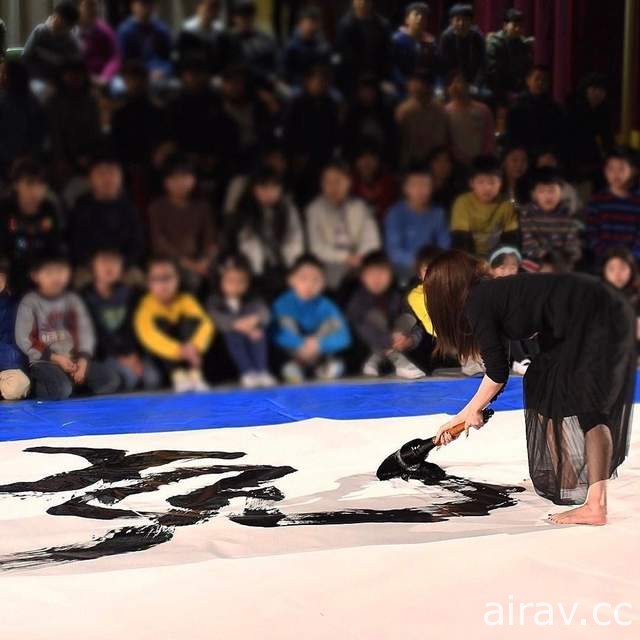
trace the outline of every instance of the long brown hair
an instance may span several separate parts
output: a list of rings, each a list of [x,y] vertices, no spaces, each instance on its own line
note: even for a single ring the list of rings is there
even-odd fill
[[[436,354],[441,356],[457,353],[461,360],[479,357],[478,346],[472,334],[464,309],[471,287],[481,280],[490,277],[487,263],[460,250],[448,250],[432,261],[427,270],[424,281],[425,300],[428,314],[433,324],[436,340]]]

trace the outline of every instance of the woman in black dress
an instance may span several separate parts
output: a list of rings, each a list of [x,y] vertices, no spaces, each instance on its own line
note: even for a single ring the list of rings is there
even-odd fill
[[[577,508],[550,516],[552,521],[559,524],[606,524],[606,480],[612,477],[628,452],[635,383],[634,315],[630,305],[620,294],[593,278],[575,274],[523,274],[494,280],[489,277],[487,264],[463,252],[449,250],[430,264],[423,285],[440,352],[457,352],[461,358],[482,357],[487,372],[476,393],[463,410],[439,430],[439,444],[447,444],[451,439],[445,429],[463,421],[466,428],[482,426],[481,410],[503,389],[509,374],[508,341],[524,339],[537,335],[541,352],[532,362],[524,378],[524,401],[529,470],[536,493],[558,504],[582,504]]]

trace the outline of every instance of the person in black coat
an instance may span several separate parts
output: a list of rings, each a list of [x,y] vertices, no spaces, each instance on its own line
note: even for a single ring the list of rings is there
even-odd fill
[[[123,104],[113,113],[111,125],[112,140],[117,154],[124,166],[128,169],[136,167],[140,168],[146,166],[153,152],[166,138],[166,116],[165,111],[153,102],[149,94],[149,72],[143,63],[139,61],[132,61],[124,64],[121,72],[126,88],[126,92]]]
[[[284,54],[284,76],[287,82],[293,86],[300,87],[307,72],[312,68],[318,66],[328,66],[331,62],[332,49],[322,34],[321,12],[316,7],[311,7],[304,10],[300,15],[295,32],[288,40]]]
[[[568,147],[571,151],[569,166],[572,176],[576,181],[589,180],[597,187],[601,186],[601,168],[606,153],[614,147],[613,117],[607,80],[602,74],[594,73],[587,75],[582,81],[576,93],[567,102]]]
[[[299,189],[301,200],[306,200],[316,188],[318,176],[322,168],[332,157],[339,144],[340,128],[338,106],[329,89],[329,71],[324,67],[316,67],[307,72],[302,93],[291,101],[284,120],[284,144],[291,158]]]
[[[449,11],[450,25],[441,35],[438,50],[438,55],[441,67],[441,71],[445,76],[455,70],[460,70],[469,84],[476,88],[482,87],[484,83],[486,66],[486,51],[484,38],[480,31],[473,24],[473,10],[470,4],[455,4]]]
[[[137,211],[123,193],[123,175],[121,166],[117,158],[108,151],[101,151],[92,158],[89,171],[90,193],[79,199],[71,215],[69,231],[73,263],[79,267],[87,267],[90,259],[98,249],[108,246],[118,250],[124,258],[126,268],[140,266],[145,251],[144,232],[141,220]]]
[[[337,28],[336,45],[336,51],[339,56],[339,85],[346,95],[353,91],[353,79],[366,74],[372,74],[380,81],[389,79],[391,70],[391,30],[388,21],[374,11],[372,0],[353,0],[351,10],[340,21]]]
[[[376,78],[371,75],[366,75],[358,79],[355,91],[347,106],[342,128],[343,132],[343,149],[346,157],[352,158],[365,146],[374,145],[381,150],[388,162],[392,163],[396,152],[396,124],[391,106],[383,94]]]
[[[554,101],[549,92],[549,72],[547,68],[541,65],[536,65],[530,71],[526,79],[527,90],[519,97],[516,103],[508,113],[506,127],[507,138],[511,145],[531,148],[548,146],[558,149],[563,157],[566,150],[566,119],[560,106]]]
[[[169,137],[181,151],[192,156],[200,170],[219,168],[224,157],[226,166],[221,168],[226,175],[229,171],[229,167],[237,159],[239,136],[238,128],[232,118],[224,112],[220,96],[209,88],[209,75],[205,65],[195,61],[185,61],[180,74],[182,89],[168,107],[168,127]]]
[[[40,152],[44,146],[47,130],[47,122],[44,110],[30,89],[28,70],[22,62],[15,60],[9,60],[4,63],[2,73],[0,73],[0,141],[0,179],[6,175],[13,161],[18,158]]]

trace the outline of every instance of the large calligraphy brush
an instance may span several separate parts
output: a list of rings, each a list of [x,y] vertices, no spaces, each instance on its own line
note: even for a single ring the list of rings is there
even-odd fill
[[[376,474],[379,480],[386,480],[396,477],[406,478],[419,476],[429,476],[433,479],[441,479],[446,474],[436,465],[426,462],[427,455],[437,446],[435,437],[427,439],[415,439],[406,443],[398,450],[386,458],[379,467]],[[464,430],[464,421],[452,427],[447,430],[455,440]],[[494,413],[493,410],[485,408],[482,413],[483,417],[483,424],[487,422]]]

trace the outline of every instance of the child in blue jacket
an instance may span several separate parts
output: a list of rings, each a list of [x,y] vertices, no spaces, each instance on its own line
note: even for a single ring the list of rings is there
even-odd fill
[[[322,295],[325,285],[325,277],[322,265],[316,258],[310,255],[300,256],[291,268],[288,277],[289,290],[280,296],[273,305],[273,316],[274,322],[273,337],[275,344],[291,356],[281,373],[287,382],[300,383],[308,372],[313,372],[317,378],[334,379],[340,377],[344,371],[344,363],[336,356],[351,345],[351,338],[346,320],[336,305],[328,298]]]
[[[15,323],[17,306],[8,289],[8,278],[9,266],[8,261],[0,258],[0,398],[7,400],[17,400],[26,397],[30,388],[30,381],[22,370],[26,363],[23,355],[16,345],[15,340]]]

